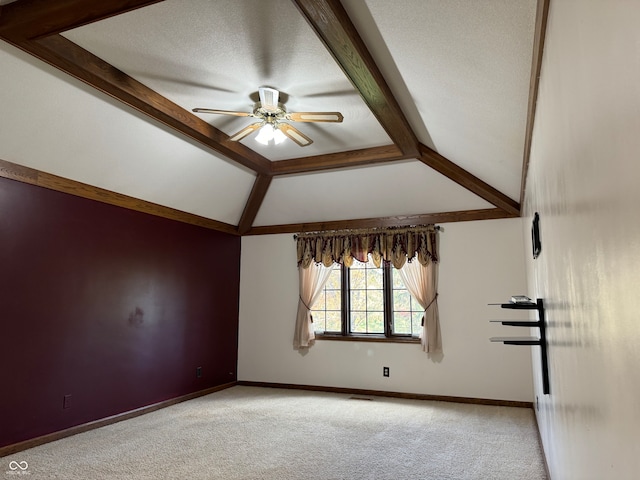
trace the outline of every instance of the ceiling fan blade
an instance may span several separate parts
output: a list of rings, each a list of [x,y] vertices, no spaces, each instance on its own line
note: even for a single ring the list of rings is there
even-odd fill
[[[261,106],[265,111],[269,112],[273,112],[278,109],[279,91],[275,89],[267,87],[259,87],[259,94]]]
[[[191,111],[198,113],[204,113],[219,114],[239,116],[241,117],[254,116],[253,113],[244,112],[236,111],[232,111],[212,109],[204,108],[195,108]]]
[[[312,140],[297,129],[289,124],[283,123],[279,123],[278,128],[289,138],[299,145],[303,147],[307,146],[313,143],[313,140]]]
[[[238,132],[228,137],[230,141],[239,141],[252,133],[257,130],[262,126],[263,126],[264,122],[256,122],[244,128]]]
[[[343,115],[339,112],[298,112],[294,113],[288,113],[286,117],[289,120],[299,122],[335,122],[339,123],[343,121]]]

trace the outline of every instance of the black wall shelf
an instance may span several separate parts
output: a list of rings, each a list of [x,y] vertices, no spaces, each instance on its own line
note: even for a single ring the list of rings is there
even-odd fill
[[[519,310],[537,310],[538,320],[492,320],[491,322],[500,323],[505,326],[528,327],[534,327],[539,329],[539,337],[494,337],[490,338],[490,342],[500,342],[507,345],[515,345],[540,346],[541,350],[541,364],[542,368],[543,394],[549,394],[550,392],[547,351],[546,329],[544,305],[543,300],[539,298],[536,302],[489,304],[492,305],[500,305],[501,308]]]

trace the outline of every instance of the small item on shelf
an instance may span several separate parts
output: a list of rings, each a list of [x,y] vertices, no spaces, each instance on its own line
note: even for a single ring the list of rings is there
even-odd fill
[[[513,303],[535,303],[529,297],[521,295],[515,295],[517,296],[512,296],[510,302]]]

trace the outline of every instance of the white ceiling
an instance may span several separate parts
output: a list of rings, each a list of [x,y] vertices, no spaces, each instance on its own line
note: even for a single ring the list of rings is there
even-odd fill
[[[0,64],[8,75],[0,75],[0,102],[4,111],[12,115],[0,115],[0,158],[9,161],[113,191],[228,223],[237,224],[252,186],[255,174],[214,155],[201,147],[102,94],[6,44],[0,42]]]
[[[169,0],[66,32],[64,36],[188,110],[199,107],[252,112],[254,103],[250,96],[265,84],[288,94],[287,109],[291,111],[341,111],[345,118],[343,124],[301,124],[295,126],[312,138],[315,142],[302,153],[295,143],[289,142],[276,146],[264,146],[255,141],[255,135],[244,139],[243,143],[271,160],[336,152],[348,149],[386,145],[392,142],[315,34],[289,0],[256,1],[252,0],[193,0],[183,1]],[[251,123],[255,119],[205,114],[198,115],[230,136]]]
[[[344,123],[295,124],[315,142],[304,149],[290,141],[278,146],[261,146],[252,135],[241,142],[271,162],[390,145],[392,141],[306,20],[290,0],[168,0],[64,32],[64,36],[187,110],[197,107],[251,111],[258,86],[269,85],[286,93],[288,111],[342,111]],[[398,0],[342,0],[344,6],[399,103],[419,141],[514,200],[519,200],[535,19],[536,0]],[[0,158],[106,189],[234,225],[238,224],[257,174],[152,119],[62,73],[6,43],[0,41],[0,102],[7,115],[0,116]],[[411,160],[353,168],[274,177],[252,225],[256,226],[411,215],[492,208],[491,204],[420,162]],[[255,120],[250,118],[197,114],[229,136]]]
[[[311,222],[320,222],[328,218],[332,220],[343,220],[355,218],[387,217],[397,215],[398,205],[402,204],[403,215],[416,215],[439,212],[491,208],[490,204],[417,161],[413,161],[319,173],[311,173],[275,178],[268,191],[254,225],[259,226]]]
[[[534,30],[536,2],[527,0],[481,1],[457,0],[404,0],[395,3],[402,8],[389,8],[389,2],[384,0],[354,1],[343,2],[388,80],[393,78],[393,89],[419,140],[515,200],[519,198]]]

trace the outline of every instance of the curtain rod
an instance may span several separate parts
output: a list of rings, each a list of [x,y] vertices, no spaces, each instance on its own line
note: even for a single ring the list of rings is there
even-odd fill
[[[441,232],[445,232],[444,227],[438,225],[434,225],[434,229]],[[297,240],[298,236],[298,234],[294,234],[293,237],[294,240]],[[368,230],[366,229],[354,229],[353,232],[358,232],[358,230]],[[398,227],[399,229],[406,228],[413,228],[411,227]],[[379,229],[384,231],[384,228]],[[336,230],[336,232],[341,232],[337,230]],[[347,230],[341,230],[344,231],[349,231]],[[308,232],[311,233],[313,232]]]

